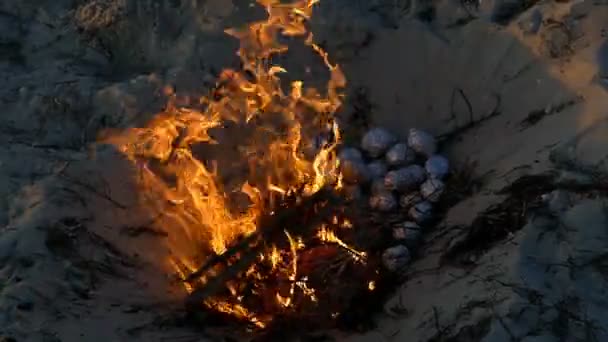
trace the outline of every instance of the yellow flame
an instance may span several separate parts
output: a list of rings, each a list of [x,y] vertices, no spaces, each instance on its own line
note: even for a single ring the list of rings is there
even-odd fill
[[[368,287],[369,291],[374,291],[376,287],[376,285],[374,281],[369,281],[368,283]]]
[[[273,245],[270,255],[270,260],[272,269],[275,270],[281,259],[280,253],[275,245]]]
[[[229,303],[218,301],[212,300],[208,300],[208,305],[210,305],[220,312],[237,316],[246,319],[255,325],[260,328],[265,328],[266,324],[259,320],[255,315],[251,313],[243,306],[239,304],[233,303]]]
[[[255,232],[261,215],[272,211],[277,199],[296,189],[304,188],[304,195],[311,195],[328,185],[340,187],[342,182],[335,150],[341,139],[339,128],[332,116],[342,104],[341,90],[347,82],[339,66],[330,63],[327,53],[314,43],[312,34],[308,34],[305,24],[311,17],[316,0],[299,0],[283,5],[280,0],[256,0],[266,11],[269,17],[242,29],[230,29],[225,32],[241,41],[237,54],[242,61],[242,70],[224,69],[220,75],[213,96],[204,96],[191,109],[176,105],[176,95],[171,87],[164,89],[169,101],[165,110],[144,126],[120,132],[106,132],[99,140],[115,145],[137,168],[142,204],[152,213],[163,213],[157,224],[162,228],[170,230],[168,242],[172,254],[169,265],[183,280],[207,258],[224,253],[237,239]],[[280,65],[270,65],[270,56],[287,51],[287,46],[279,42],[279,35],[306,37],[304,42],[317,53],[330,72],[326,96],[311,88],[305,88],[301,81],[292,82],[290,92],[283,92],[280,76],[288,71]],[[217,298],[208,299],[204,304],[219,311],[247,319],[261,327],[269,318],[256,317],[243,306],[233,302],[239,300],[238,287],[229,287],[235,300],[227,301]],[[195,147],[225,144],[212,132],[225,129],[232,123],[243,129],[235,136],[230,136],[226,150],[235,151],[237,155],[213,158],[202,157]],[[296,286],[306,292],[302,286],[296,284],[297,252],[305,246],[301,238],[292,238],[286,231],[292,256],[289,279],[292,283],[289,297],[279,299],[284,306],[290,305]],[[267,256],[261,254],[260,259],[269,261],[273,269],[279,269],[280,255],[275,246]],[[333,138],[323,146],[315,146],[315,136],[328,133]],[[237,191],[250,201],[242,208],[232,196]],[[365,255],[351,248],[332,235],[331,239],[361,258]],[[228,169],[244,170],[243,174],[226,176]],[[194,291],[191,284],[184,283],[186,292]],[[198,282],[205,284],[208,275],[202,275]],[[251,266],[246,274],[256,273],[256,268]],[[229,165],[219,169],[221,162]]]
[[[310,288],[308,285],[307,281],[308,281],[307,277],[303,277],[302,279],[296,282],[296,285],[301,289],[302,293],[306,296],[313,302],[317,302],[318,300],[316,296],[316,292],[314,288]]]
[[[282,297],[278,292],[276,295],[277,300],[282,306],[286,307],[290,307],[295,291],[297,271],[297,256],[298,244],[291,236],[286,230],[285,235],[287,236],[290,246],[290,250],[292,254],[291,267],[291,271],[288,276],[288,279],[290,283],[289,297]]]
[[[366,259],[367,256],[365,252],[358,251],[341,240],[333,231],[329,229],[324,225],[317,231],[317,236],[320,240],[325,242],[334,243],[343,248],[351,254],[355,260],[362,262]]]

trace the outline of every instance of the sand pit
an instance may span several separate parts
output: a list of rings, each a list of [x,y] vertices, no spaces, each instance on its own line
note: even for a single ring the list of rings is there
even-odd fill
[[[540,2],[494,1],[477,3],[441,0],[436,2],[323,0],[316,5],[310,25],[316,41],[341,67],[347,79],[346,98],[337,114],[346,144],[354,145],[370,127],[383,126],[403,140],[413,126],[433,133],[451,162],[460,192],[439,223],[425,235],[420,251],[403,275],[404,282],[377,311],[368,313],[374,324],[356,331],[310,331],[295,340],[411,341],[608,341],[605,292],[608,286],[606,186],[607,88],[607,42],[608,4],[602,1]],[[184,319],[185,292],[178,279],[158,261],[168,257],[167,242],[172,232],[156,229],[157,216],[137,205],[138,169],[113,147],[98,143],[97,136],[103,129],[142,127],[164,108],[173,93],[179,106],[210,91],[223,68],[239,68],[238,42],[222,32],[265,17],[263,9],[247,1],[194,1],[63,0],[50,3],[39,1],[5,1],[0,4],[0,74],[5,83],[0,91],[2,105],[0,163],[0,339],[7,341],[220,341],[228,334]],[[289,72],[286,78],[324,89],[329,72],[313,52],[295,47],[279,61]]]

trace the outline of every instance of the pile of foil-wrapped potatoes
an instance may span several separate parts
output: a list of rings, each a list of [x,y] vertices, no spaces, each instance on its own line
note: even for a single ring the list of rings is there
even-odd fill
[[[433,204],[438,202],[445,188],[444,179],[449,171],[449,162],[444,156],[437,154],[437,141],[430,133],[417,129],[410,129],[406,142],[401,142],[387,130],[380,128],[373,128],[362,136],[360,149],[352,146],[343,147],[339,153],[345,193],[348,198],[355,200],[362,200],[365,193],[369,193],[369,208],[381,212],[394,212],[401,209],[407,212],[408,220],[393,228],[393,235],[396,245],[387,249],[383,254],[383,265],[390,271],[400,271],[411,261],[411,252],[421,243],[423,228],[433,219]]]

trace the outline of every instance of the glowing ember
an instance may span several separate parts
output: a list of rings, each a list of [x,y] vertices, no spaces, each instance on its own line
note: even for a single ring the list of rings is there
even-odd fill
[[[368,287],[369,291],[374,291],[376,286],[374,281],[370,281],[368,284]]]
[[[339,130],[333,115],[340,106],[345,79],[339,67],[330,63],[328,55],[314,43],[305,26],[318,0],[300,0],[286,5],[277,0],[256,0],[267,10],[268,18],[243,29],[230,29],[225,32],[241,41],[238,55],[242,62],[242,70],[226,69],[221,73],[213,96],[205,97],[190,108],[178,107],[172,99],[165,110],[144,127],[108,135],[102,139],[115,145],[138,167],[142,202],[151,213],[163,213],[157,223],[169,232],[170,266],[184,281],[186,291],[191,292],[209,285],[211,281],[244,258],[241,253],[229,254],[231,247],[264,228],[260,224],[261,218],[281,209],[279,205],[287,197],[309,197],[326,188],[341,188],[341,177],[335,150],[340,141]],[[335,216],[332,221],[318,225],[308,237],[296,235],[284,226],[283,243],[273,242],[255,254],[255,261],[248,264],[244,271],[220,281],[222,289],[203,299],[201,304],[212,310],[246,320],[259,327],[267,325],[276,314],[318,302],[319,290],[299,267],[311,260],[344,260],[344,254],[352,262],[365,263],[366,254],[355,249],[338,237],[339,230],[349,230],[354,226],[349,220]],[[305,88],[301,81],[292,82],[290,91],[284,93],[279,76],[287,70],[271,63],[271,56],[285,52],[288,47],[278,42],[280,36],[298,36],[320,56],[330,72],[326,95],[312,88]],[[204,262],[224,256],[226,264],[214,266],[192,279],[188,279]],[[221,153],[211,158],[198,151],[200,146],[222,146],[222,152],[237,151],[225,156]],[[318,249],[315,245],[325,245],[339,248]],[[301,258],[310,243],[314,248]],[[319,146],[317,137],[325,137],[324,143]],[[329,309],[328,316],[337,317],[337,313]],[[223,130],[228,133],[215,134]]]

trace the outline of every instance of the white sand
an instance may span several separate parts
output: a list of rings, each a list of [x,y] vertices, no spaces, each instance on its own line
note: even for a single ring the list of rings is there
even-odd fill
[[[241,23],[260,13],[249,8],[246,1],[209,0],[192,9],[191,2],[157,1],[98,0],[86,1],[29,1],[7,0],[0,2],[0,100],[3,106],[0,128],[0,337],[29,341],[204,341],[203,333],[171,324],[172,315],[181,307],[180,294],[155,262],[164,255],[162,237],[146,234],[131,236],[128,229],[146,224],[151,219],[135,209],[129,168],[114,151],[90,145],[97,130],[105,126],[125,127],[145,121],[165,103],[159,91],[165,83],[177,84],[178,91],[199,93],[213,82],[213,72],[235,62],[235,43],[222,34],[221,28]],[[442,134],[468,122],[469,112],[462,96],[449,105],[453,89],[461,89],[470,103],[476,120],[498,109],[501,114],[471,130],[448,146],[451,159],[462,165],[466,160],[478,161],[477,175],[486,175],[482,191],[453,208],[442,226],[467,225],[481,210],[501,199],[493,192],[523,175],[568,168],[605,171],[608,98],[601,77],[608,77],[608,57],[599,54],[606,49],[608,5],[599,1],[569,3],[540,3],[503,28],[487,21],[489,4],[484,2],[478,19],[456,29],[449,26],[466,14],[454,1],[437,1],[438,16],[434,24],[423,24],[399,10],[399,1],[323,1],[313,25],[318,41],[325,41],[329,51],[343,64],[352,89],[366,87],[374,108],[373,121],[403,135],[412,125]],[[608,232],[604,200],[574,197],[566,208],[555,208],[552,220],[537,214],[524,228],[476,260],[478,266],[472,270],[438,265],[439,258],[452,239],[459,239],[467,232],[443,227],[431,233],[423,257],[412,264],[409,280],[385,307],[393,307],[400,300],[406,314],[380,314],[378,330],[359,336],[342,336],[355,341],[608,341],[606,304]],[[521,28],[536,10],[569,28],[566,34],[559,25],[544,24],[536,34],[524,35]],[[530,128],[520,125],[531,111],[544,109],[551,113]],[[317,65],[304,54],[295,54],[290,71],[304,64]],[[366,11],[374,3],[396,4],[382,9],[383,17]],[[576,104],[561,109],[560,104],[576,99]],[[398,22],[399,29],[387,27]]]

